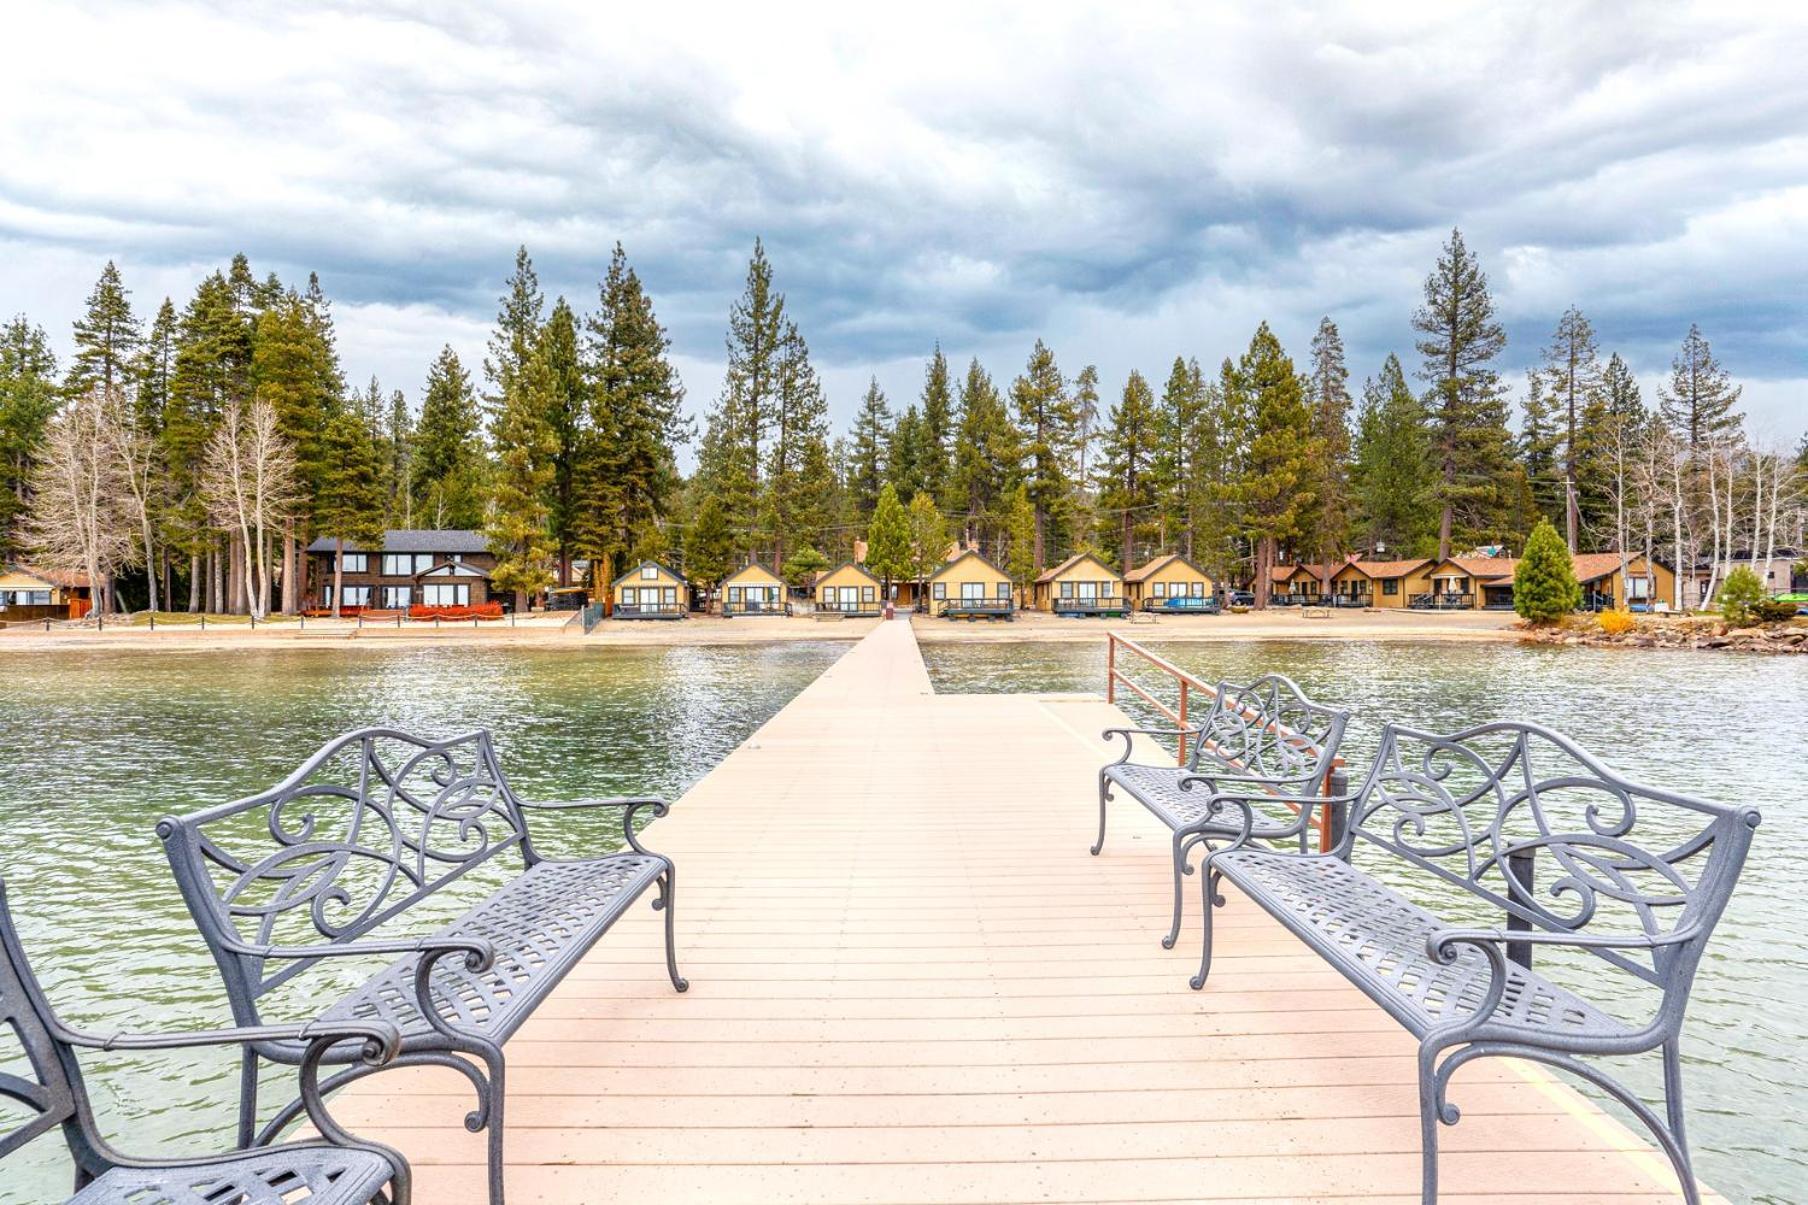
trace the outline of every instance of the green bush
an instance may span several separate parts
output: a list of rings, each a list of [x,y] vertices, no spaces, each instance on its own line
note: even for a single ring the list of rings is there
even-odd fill
[[[1753,608],[1765,599],[1762,583],[1753,570],[1742,565],[1731,572],[1720,589],[1719,606],[1723,618],[1730,624],[1741,625],[1751,622],[1754,614]]]
[[[1798,603],[1771,599],[1762,599],[1750,607],[1751,613],[1757,620],[1768,623],[1779,623],[1786,622],[1794,618],[1797,612]]]
[[[1514,582],[1514,606],[1519,615],[1530,622],[1541,624],[1555,622],[1572,613],[1580,603],[1581,594],[1569,550],[1548,520],[1540,520],[1528,539],[1524,554],[1516,568]]]

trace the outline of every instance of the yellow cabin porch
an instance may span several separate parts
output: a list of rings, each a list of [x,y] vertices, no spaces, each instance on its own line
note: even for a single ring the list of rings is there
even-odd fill
[[[1432,563],[1428,558],[1388,561],[1359,561],[1341,571],[1338,576],[1357,571],[1369,580],[1368,605],[1380,608],[1405,608],[1414,596],[1428,593],[1430,589],[1429,571]]]
[[[789,605],[786,601],[786,583],[776,574],[759,563],[751,563],[723,580],[720,610],[723,617],[781,616],[788,613]]]
[[[643,561],[616,579],[611,586],[611,615],[619,619],[683,619],[689,614],[690,587],[686,579],[673,569],[653,561]]]
[[[953,618],[1012,618],[1015,607],[1013,584],[1006,573],[976,551],[967,550],[952,558],[929,578],[929,615]]]
[[[1216,586],[1208,574],[1188,559],[1176,553],[1156,557],[1123,576],[1123,585],[1126,599],[1131,608],[1151,611],[1203,609],[1207,599],[1215,598]]]
[[[881,613],[883,603],[880,597],[882,582],[858,562],[848,562],[821,575],[816,581],[813,591],[817,612],[837,612],[847,616],[875,616]]]
[[[1127,609],[1121,577],[1091,553],[1080,553],[1039,575],[1033,585],[1032,602],[1035,609],[1064,615],[1123,614]]]

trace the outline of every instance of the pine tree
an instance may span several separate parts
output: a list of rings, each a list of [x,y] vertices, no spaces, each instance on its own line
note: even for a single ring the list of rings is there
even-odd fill
[[[1137,532],[1147,528],[1158,504],[1153,473],[1158,427],[1155,398],[1144,376],[1132,369],[1118,403],[1112,407],[1102,439],[1101,457],[1095,467],[1100,478],[1100,499],[1104,514],[1098,526],[1108,548],[1115,553],[1121,570],[1127,572],[1137,564]]]
[[[21,554],[16,530],[29,502],[33,466],[58,403],[57,364],[46,333],[20,313],[0,328],[0,564]]]
[[[947,524],[928,491],[920,491],[912,498],[907,508],[910,548],[909,577],[922,589],[928,578],[941,566],[949,544]]]
[[[548,530],[559,445],[554,416],[581,395],[574,319],[561,297],[551,319],[539,333],[527,364],[510,377],[502,407],[492,415],[491,435],[497,454],[485,532],[486,542],[497,559],[491,582],[497,590],[514,593],[514,610],[527,611],[531,596],[551,585],[554,579],[550,563],[555,547]]]
[[[996,544],[1002,533],[1003,500],[1018,483],[1017,463],[1019,458],[1017,435],[996,387],[977,359],[971,360],[959,394],[957,432],[944,511],[961,519],[967,541],[981,541],[990,535]]]
[[[735,540],[723,504],[719,498],[712,494],[704,497],[694,512],[684,544],[686,572],[692,581],[702,583],[718,583],[730,572]]]
[[[1306,537],[1301,544],[1324,568],[1323,593],[1330,594],[1332,566],[1348,549],[1352,523],[1349,472],[1351,449],[1349,426],[1351,403],[1343,342],[1336,324],[1327,316],[1322,318],[1311,345],[1312,365],[1309,380],[1309,402],[1312,412],[1311,432],[1318,448],[1311,464],[1310,487],[1317,497],[1312,511],[1301,519]]]
[[[401,390],[395,390],[391,395],[383,433],[388,442],[385,487],[389,499],[386,525],[406,529],[413,527],[413,510],[410,484],[414,437],[413,417]]]
[[[74,351],[63,387],[69,396],[86,396],[98,385],[110,396],[129,387],[134,381],[133,363],[143,340],[140,325],[132,311],[128,291],[114,262],[109,259],[87,299],[84,314],[74,324]]]
[[[1558,410],[1560,402],[1548,392],[1544,374],[1534,371],[1527,374],[1527,394],[1522,407],[1521,431],[1518,443],[1519,462],[1524,469],[1536,513],[1561,522],[1566,511],[1563,448],[1563,431]]]
[[[917,406],[913,403],[898,419],[893,429],[887,475],[902,499],[912,499],[926,488],[922,466],[924,436],[922,418]]]
[[[1517,614],[1530,622],[1540,624],[1553,622],[1574,611],[1580,602],[1581,592],[1575,576],[1570,550],[1547,519],[1540,519],[1532,531],[1516,568],[1514,582],[1514,604]]]
[[[945,498],[951,471],[950,443],[954,409],[953,389],[947,361],[938,344],[927,367],[920,402],[922,419],[918,457],[921,486],[937,499]]]
[[[1026,485],[1019,483],[1005,496],[1001,518],[1003,537],[1007,550],[1003,565],[1021,593],[1028,593],[1039,571],[1035,562],[1035,514]]]
[[[1692,324],[1673,363],[1670,381],[1659,389],[1659,412],[1668,426],[1684,439],[1692,455],[1739,427],[1743,416],[1733,409],[1743,389],[1730,383],[1729,375],[1714,357],[1709,344],[1696,324]]]
[[[144,430],[160,435],[165,425],[171,394],[175,365],[178,318],[171,299],[165,297],[154,319],[135,366],[136,396],[139,421]]]
[[[853,502],[857,512],[863,516],[872,514],[881,488],[890,477],[890,460],[893,435],[893,422],[886,396],[873,376],[856,412],[852,434],[851,462]]]
[[[492,415],[506,405],[509,392],[523,374],[535,347],[542,322],[544,299],[527,248],[521,245],[516,252],[513,271],[500,298],[495,330],[490,337],[483,372],[492,389],[484,398],[485,405]]]
[[[761,243],[757,238],[742,295],[731,307],[727,340],[727,369],[722,392],[709,418],[699,461],[699,473],[722,502],[725,514],[739,519],[735,548],[751,557],[757,542],[757,531],[751,520],[759,508],[763,442],[775,419],[779,372],[786,332],[783,295],[773,289],[773,270]]]
[[[1243,516],[1243,531],[1254,547],[1257,606],[1265,606],[1280,546],[1300,534],[1302,521],[1317,500],[1312,488],[1311,465],[1321,452],[1311,430],[1311,409],[1307,402],[1304,383],[1266,322],[1259,326],[1237,368],[1235,381],[1239,392],[1248,398],[1252,417],[1251,436],[1243,472],[1233,480],[1233,490]]]
[[[580,448],[590,413],[592,387],[580,354],[577,318],[561,295],[537,333],[527,365],[519,373],[514,388],[505,395],[503,409],[492,417],[490,433],[500,476],[510,480],[493,484],[497,494],[509,490],[514,510],[534,509],[541,514],[541,546],[549,541],[557,562],[557,581],[569,583],[569,568],[578,502],[576,492]],[[525,461],[518,457],[510,464],[511,439],[528,438],[536,449]],[[528,480],[537,484],[542,494],[531,508],[514,494]],[[535,593],[549,582],[521,586],[522,593]],[[518,548],[522,541],[510,537]],[[550,450],[541,443],[550,440]]]
[[[908,576],[911,565],[911,535],[909,517],[893,486],[888,482],[881,487],[867,535],[867,568],[884,582],[888,598],[890,583]]]
[[[1543,355],[1542,376],[1557,415],[1561,444],[1562,498],[1566,540],[1572,551],[1578,549],[1585,509],[1590,519],[1598,518],[1605,493],[1594,459],[1602,449],[1605,411],[1602,368],[1591,323],[1573,304],[1564,312]]]
[[[1071,466],[1077,443],[1077,408],[1051,350],[1038,338],[1022,373],[1012,384],[1011,399],[1022,442],[1020,452],[1023,472],[1036,518],[1034,551],[1038,572],[1046,565],[1051,525],[1062,516],[1073,471]]]
[[[1643,402],[1641,390],[1633,373],[1618,353],[1613,353],[1603,373],[1602,390],[1609,420],[1625,425],[1630,432],[1641,432],[1650,418]]]
[[[1437,517],[1431,487],[1434,471],[1425,407],[1409,386],[1398,358],[1390,353],[1378,377],[1366,382],[1360,411],[1352,482],[1360,541],[1370,550],[1399,557],[1428,556],[1435,550]]]
[[[810,464],[825,464],[828,435],[827,401],[809,357],[808,347],[795,324],[787,321],[776,364],[773,416],[766,462],[762,513],[775,565],[782,564],[786,548],[816,541],[821,536],[811,517],[819,512],[824,482],[805,474]]]
[[[1204,467],[1215,460],[1216,434],[1208,420],[1208,394],[1199,363],[1176,356],[1157,406],[1155,421],[1155,449],[1150,467],[1151,480],[1157,496],[1158,545],[1176,549],[1189,558],[1193,557],[1196,533],[1202,521],[1208,477]]]
[[[429,368],[412,454],[410,489],[416,522],[435,529],[468,529],[478,527],[482,520],[481,457],[477,403],[468,376],[452,349],[447,345]]]
[[[382,469],[376,435],[354,408],[341,407],[327,423],[321,440],[324,469],[314,500],[313,529],[335,542],[332,601],[334,616],[340,615],[343,593],[343,560],[346,543],[372,548],[382,542],[385,501],[382,488]]]
[[[1420,376],[1429,383],[1435,475],[1432,494],[1439,508],[1439,558],[1450,555],[1453,540],[1485,534],[1497,524],[1501,511],[1500,482],[1503,469],[1510,463],[1510,438],[1506,430],[1506,408],[1496,371],[1490,365],[1505,347],[1505,334],[1495,317],[1487,279],[1459,232],[1454,229],[1425,285],[1424,304],[1413,316],[1413,327],[1422,336],[1415,345],[1425,360]]]

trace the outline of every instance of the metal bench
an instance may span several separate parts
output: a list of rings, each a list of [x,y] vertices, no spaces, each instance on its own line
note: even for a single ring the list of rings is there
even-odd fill
[[[242,1025],[258,1025],[262,998],[326,959],[380,955],[402,956],[320,1014],[326,1023],[380,1020],[400,1030],[401,1048],[389,1065],[434,1064],[466,1075],[477,1092],[477,1108],[465,1117],[472,1132],[487,1128],[491,1201],[502,1201],[503,1044],[605,932],[650,887],[658,887],[653,907],[663,910],[667,970],[675,990],[684,991],[673,948],[674,863],[640,845],[635,814],[666,815],[667,803],[652,796],[535,803],[517,797],[506,782],[487,730],[437,741],[374,727],[332,740],[280,785],[258,795],[158,823],[158,831],[188,907],[220,967],[234,1014]],[[545,858],[534,845],[529,812],[608,808],[620,811],[625,851],[580,859]],[[427,936],[378,941],[367,936],[388,922],[402,924],[460,878],[506,855],[521,857],[522,870],[458,919]],[[254,1042],[242,1058],[240,1142],[264,1141],[294,1118],[306,1101],[292,1102],[257,1129],[257,1060],[299,1063],[307,1049],[299,1041],[270,1039]],[[349,1046],[326,1051],[327,1063],[350,1063],[322,1085],[328,1091],[374,1070]]]
[[[1149,729],[1117,728],[1104,730],[1104,739],[1123,738],[1124,755],[1101,769],[1099,777],[1099,836],[1090,853],[1098,856],[1104,844],[1107,806],[1116,787],[1144,806],[1172,831],[1173,881],[1172,922],[1162,946],[1171,949],[1177,941],[1183,913],[1183,877],[1193,873],[1189,857],[1196,846],[1235,837],[1240,833],[1236,815],[1207,808],[1213,785],[1195,791],[1195,783],[1239,784],[1272,795],[1277,803],[1261,810],[1256,832],[1270,839],[1296,839],[1305,849],[1312,812],[1285,803],[1286,797],[1342,788],[1331,781],[1349,712],[1311,702],[1294,682],[1282,675],[1267,675],[1246,685],[1217,682],[1206,719],[1199,728]],[[1177,765],[1149,765],[1130,762],[1134,735],[1190,739],[1186,760]]]
[[[392,1149],[351,1137],[326,1113],[318,1080],[319,1064],[330,1048],[343,1047],[368,1066],[381,1066],[396,1055],[401,1037],[394,1026],[384,1021],[348,1021],[168,1034],[92,1034],[67,1026],[55,1016],[26,959],[8,908],[4,882],[0,882],[0,1034],[11,1034],[23,1048],[23,1074],[0,1073],[0,1095],[24,1105],[25,1119],[0,1130],[0,1159],[59,1126],[75,1163],[73,1205],[195,1205],[232,1202],[236,1205],[286,1205],[305,1196],[310,1205],[361,1205],[374,1201],[408,1205],[410,1184],[408,1164]],[[302,1049],[299,1096],[320,1139],[186,1159],[140,1159],[119,1152],[99,1131],[77,1058],[79,1050],[164,1051],[265,1042],[291,1043]],[[6,1066],[20,1063],[9,1046],[0,1046]]]
[[[1444,737],[1392,725],[1384,730],[1374,766],[1348,804],[1348,821],[1331,853],[1311,854],[1261,844],[1261,816],[1273,801],[1237,788],[1213,793],[1206,812],[1239,827],[1239,836],[1202,858],[1206,932],[1197,989],[1211,971],[1211,908],[1223,905],[1218,880],[1228,879],[1417,1037],[1424,1201],[1437,1195],[1437,1124],[1454,1125],[1460,1113],[1446,1098],[1451,1075],[1474,1059],[1500,1054],[1535,1061],[1578,1075],[1627,1107],[1651,1132],[1670,1159],[1689,1203],[1699,1201],[1685,1137],[1679,1036],[1692,982],[1707,941],[1733,890],[1760,815],[1755,808],[1714,804],[1625,781],[1563,736],[1532,724],[1496,722]],[[1662,1051],[1665,1118],[1604,1069],[1579,1057],[1629,1055]],[[1576,961],[1565,987],[1531,969],[1535,947],[1568,947]],[[1357,849],[1386,869],[1387,885],[1352,863]],[[1462,923],[1475,913],[1490,919],[1505,913],[1505,927]],[[1329,801],[1303,794],[1294,798],[1304,813]],[[1421,905],[1431,898],[1457,921]]]

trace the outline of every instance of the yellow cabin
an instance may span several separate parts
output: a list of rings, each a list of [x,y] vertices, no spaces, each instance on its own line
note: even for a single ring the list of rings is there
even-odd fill
[[[0,564],[0,623],[47,619],[79,619],[87,613],[91,605],[91,592],[86,575],[33,568],[22,564]]]
[[[1627,610],[1650,611],[1661,605],[1667,610],[1674,598],[1675,572],[1671,566],[1640,554],[1627,557],[1625,581],[1621,576],[1620,553],[1577,554],[1573,558],[1575,575],[1582,588],[1582,610]]]
[[[786,600],[786,585],[780,577],[759,563],[751,563],[724,580],[722,586],[721,614],[725,617],[780,616],[787,614],[790,608]]]
[[[813,590],[817,612],[836,612],[846,616],[875,616],[880,614],[883,604],[880,598],[882,582],[858,562],[848,562],[817,577]]]
[[[690,585],[681,574],[657,562],[643,561],[616,579],[611,586],[612,617],[620,619],[683,619],[689,614]]]
[[[1015,606],[1013,584],[1006,573],[976,551],[967,550],[953,557],[929,578],[929,614],[951,618],[1013,618]]]
[[[1091,553],[1079,553],[1041,574],[1033,582],[1032,602],[1037,609],[1062,615],[1086,615],[1123,614],[1127,609],[1120,576]]]
[[[1339,578],[1356,571],[1368,580],[1367,605],[1382,608],[1405,608],[1413,597],[1428,594],[1430,587],[1429,571],[1433,563],[1427,558],[1385,561],[1358,561],[1339,572]]]
[[[1183,611],[1208,609],[1206,600],[1215,598],[1215,584],[1205,572],[1185,557],[1175,553],[1156,557],[1123,576],[1123,583],[1127,604],[1133,608],[1148,611]]]

